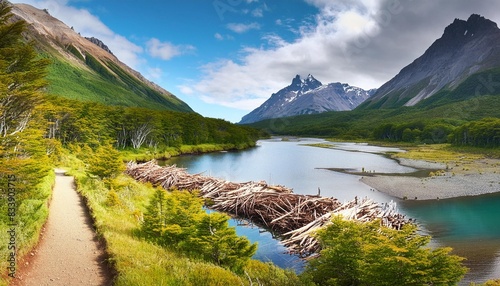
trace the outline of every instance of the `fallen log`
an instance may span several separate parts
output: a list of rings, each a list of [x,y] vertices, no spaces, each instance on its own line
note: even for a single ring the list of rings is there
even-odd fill
[[[140,182],[148,182],[156,186],[161,186],[166,189],[176,188],[191,191],[199,191],[200,196],[212,200],[211,209],[228,213],[251,221],[264,226],[283,237],[283,242],[290,252],[305,257],[317,254],[320,249],[319,243],[315,238],[313,234],[330,223],[332,215],[342,215],[345,219],[365,222],[379,219],[382,225],[395,229],[399,229],[408,222],[403,215],[397,213],[396,203],[392,202],[381,205],[367,198],[360,199],[356,198],[351,201],[342,203],[334,198],[296,194],[290,189],[283,186],[271,186],[264,182],[254,182],[236,183],[199,174],[190,174],[183,168],[179,168],[174,165],[161,167],[154,160],[140,164],[130,162],[127,166],[126,173]]]

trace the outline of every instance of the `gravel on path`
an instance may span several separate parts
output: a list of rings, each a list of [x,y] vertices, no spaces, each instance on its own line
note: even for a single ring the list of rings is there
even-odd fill
[[[49,210],[49,217],[44,229],[38,246],[28,255],[28,259],[22,262],[22,267],[18,271],[11,285],[111,285],[111,276],[105,260],[106,254],[93,229],[91,217],[83,199],[76,191],[73,177],[63,175],[65,170],[56,170],[55,184]]]

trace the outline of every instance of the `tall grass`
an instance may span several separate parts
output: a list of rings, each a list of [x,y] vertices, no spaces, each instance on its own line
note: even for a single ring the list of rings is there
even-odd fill
[[[39,240],[41,230],[48,217],[48,207],[55,176],[55,172],[51,171],[43,179],[43,180],[31,189],[27,191],[31,194],[36,194],[36,199],[29,198],[18,201],[19,205],[14,218],[16,224],[14,227],[16,235],[15,241],[16,253],[15,257],[17,258],[16,267],[18,267],[23,258],[29,251],[35,247]],[[0,279],[0,285],[8,285],[9,281],[9,276],[10,270],[6,271],[10,264],[7,259],[13,249],[9,249],[10,235],[8,231],[13,227],[9,225],[8,220],[2,219],[0,223],[0,258],[1,256],[0,265],[1,272]]]
[[[240,276],[226,269],[213,264],[190,258],[181,253],[158,246],[143,239],[139,232],[143,215],[150,199],[156,190],[150,185],[141,184],[126,176],[122,175],[112,180],[105,182],[89,176],[85,173],[83,164],[73,157],[66,161],[70,166],[69,174],[75,176],[78,191],[86,198],[88,205],[91,210],[99,236],[105,240],[110,263],[117,273],[114,283],[116,285],[249,285],[258,281],[267,281],[266,285],[298,285],[299,281],[296,275],[291,271],[286,271],[270,264],[252,260],[245,269],[247,274]]]
[[[187,145],[182,145],[178,147],[167,147],[159,149],[152,148],[130,149],[132,148],[121,150],[120,152],[125,162],[126,161],[136,161],[140,162],[149,161],[153,159],[168,159],[177,156],[187,154],[196,154],[216,152],[231,150],[240,150],[252,147],[254,145],[242,143],[238,145],[232,144],[209,144]]]

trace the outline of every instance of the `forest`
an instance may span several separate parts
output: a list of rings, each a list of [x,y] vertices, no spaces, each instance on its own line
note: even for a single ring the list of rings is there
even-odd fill
[[[45,137],[50,140],[55,139],[64,146],[75,144],[85,144],[94,148],[103,144],[111,143],[118,149],[132,149],[151,148],[157,150],[163,150],[169,147],[180,147],[184,145],[221,144],[227,149],[240,149],[253,146],[260,135],[258,131],[252,128],[233,124],[221,119],[206,118],[196,113],[189,112],[163,111],[142,108],[109,106],[91,102],[84,102],[56,97],[49,97],[42,112],[42,116],[47,124]]]
[[[435,144],[448,143],[453,146],[462,147],[467,146],[488,149],[493,149],[500,146],[499,137],[499,125],[498,108],[500,108],[500,96],[490,95],[459,102],[450,103],[445,105],[421,107],[405,107],[394,109],[366,110],[357,110],[342,112],[328,112],[320,114],[266,120],[249,125],[273,134],[303,136],[315,136],[348,140],[367,140],[421,144]]]
[[[309,264],[302,275],[250,259],[257,246],[236,235],[227,224],[228,216],[221,214],[207,214],[202,206],[206,203],[194,195],[181,190],[166,190],[150,185],[138,183],[123,174],[124,165],[122,155],[125,151],[145,149],[164,154],[174,150],[178,152],[200,150],[186,146],[209,144],[221,146],[225,149],[239,149],[253,146],[262,133],[250,127],[234,125],[223,120],[206,118],[192,112],[159,111],[142,108],[111,106],[62,98],[48,94],[46,76],[51,62],[38,54],[32,42],[25,42],[22,34],[27,27],[24,21],[11,22],[10,6],[2,0],[0,7],[0,220],[1,284],[8,284],[10,278],[14,277],[18,261],[37,244],[42,227],[47,218],[55,165],[67,167],[76,180],[78,190],[85,198],[94,219],[99,236],[107,241],[111,265],[117,272],[115,285],[138,285],[147,281],[153,285],[161,281],[173,285],[393,285],[394,279],[416,285],[455,285],[467,271],[461,264],[462,258],[451,254],[448,248],[431,249],[426,246],[430,238],[417,233],[414,226],[395,233],[377,223],[364,225],[359,223],[343,222],[340,217],[336,223],[317,234],[322,246],[320,258]],[[465,124],[453,138],[461,144],[493,145],[498,143],[498,120],[491,119]],[[402,133],[415,133],[416,137],[424,135],[425,126],[419,135],[420,126],[406,126]],[[492,128],[497,128],[493,136],[488,132]],[[445,133],[449,138],[457,129]],[[380,133],[392,137],[392,126],[388,134]]]
[[[52,62],[37,50],[34,42],[26,41],[23,35],[28,25],[23,21],[12,21],[10,4],[6,1],[0,1],[0,204],[0,221],[1,285],[6,284],[15,274],[18,262],[37,244],[42,227],[48,216],[48,209],[54,177],[53,169],[75,153],[85,159],[84,167],[86,176],[95,176],[98,181],[110,176],[125,165],[118,150],[135,150],[148,149],[163,155],[210,150],[223,150],[247,148],[254,145],[260,134],[256,129],[235,125],[220,119],[205,118],[193,112],[167,111],[131,107],[109,106],[98,103],[66,99],[48,93],[49,83],[46,78]],[[210,146],[201,149],[189,146]],[[94,163],[95,158],[105,160]]]

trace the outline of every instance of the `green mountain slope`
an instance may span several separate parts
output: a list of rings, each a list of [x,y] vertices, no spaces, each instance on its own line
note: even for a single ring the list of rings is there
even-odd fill
[[[476,121],[489,117],[500,118],[500,32],[496,24],[478,15],[472,15],[467,21],[457,20],[446,28],[442,37],[434,42],[424,54],[402,70],[392,79],[386,83],[371,97],[351,112],[332,112],[316,115],[308,115],[263,121],[250,125],[272,133],[306,136],[325,136],[350,138],[365,138],[386,139],[394,141],[421,142],[437,143],[447,141],[446,136],[457,127],[471,121]],[[432,132],[441,132],[439,136]]]
[[[184,112],[194,112],[189,106],[174,95],[155,84],[147,80],[143,76],[120,61],[108,50],[81,36],[71,28],[50,15],[47,11],[37,9],[31,6],[23,4],[14,4],[12,11],[15,16],[13,20],[25,20],[28,24],[28,30],[25,34],[26,39],[34,42],[41,55],[48,58],[52,61],[47,78],[49,82],[48,91],[53,94],[67,98],[101,103],[109,105],[142,107],[160,110],[168,110]]]
[[[117,70],[117,74],[112,73],[108,67],[101,66],[107,73],[99,72],[78,66],[58,57],[47,55],[53,63],[49,66],[49,71],[47,79],[50,83],[48,89],[49,93],[72,99],[97,102],[109,105],[128,106],[188,112],[192,111],[189,106],[174,96],[166,96],[162,93],[151,88],[133,77],[118,66],[112,66]]]
[[[311,136],[338,137],[348,139],[365,138],[373,138],[375,129],[386,124],[396,124],[422,125],[421,129],[434,124],[441,123],[453,126],[459,126],[464,123],[488,117],[500,117],[500,95],[487,95],[469,98],[465,100],[445,103],[447,94],[440,102],[427,105],[423,101],[421,106],[403,107],[392,109],[381,109],[359,110],[340,112],[330,112],[314,115],[308,115],[261,121],[248,126],[265,130],[273,134],[284,135]]]
[[[471,96],[490,94],[500,94],[500,89],[497,83],[491,80],[491,76],[496,75],[500,66],[500,30],[496,23],[481,16],[473,14],[466,20],[455,19],[453,23],[446,27],[441,38],[437,39],[421,56],[405,67],[394,77],[379,88],[374,95],[357,108],[362,109],[396,108],[402,106],[414,106],[430,98],[433,102],[440,101],[434,98],[439,94],[442,98],[446,93],[447,101],[463,100]],[[467,81],[467,85],[462,84]]]

